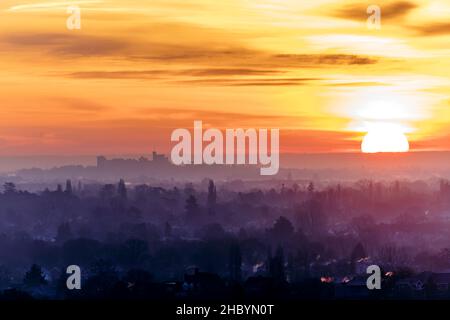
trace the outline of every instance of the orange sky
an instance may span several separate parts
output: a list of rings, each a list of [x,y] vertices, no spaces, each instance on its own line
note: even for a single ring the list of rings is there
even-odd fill
[[[21,1],[1,0],[0,8],[0,155],[101,154],[149,153],[153,148],[166,152],[170,149],[170,132],[175,128],[192,126],[194,120],[202,120],[205,125],[220,128],[281,128],[281,147],[283,152],[327,152],[359,150],[361,140],[372,123],[392,122],[407,134],[413,150],[450,150],[450,1],[354,1],[322,0],[309,1],[287,0],[190,0]],[[369,30],[366,25],[366,7],[374,2],[382,8],[382,30]],[[67,7],[72,4],[80,5],[82,30],[66,29]]]

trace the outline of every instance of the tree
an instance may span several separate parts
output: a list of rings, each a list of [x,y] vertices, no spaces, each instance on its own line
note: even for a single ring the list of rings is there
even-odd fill
[[[305,201],[302,205],[298,207],[296,215],[297,221],[297,226],[303,230],[307,234],[315,234],[319,232],[323,232],[326,228],[326,217],[324,213],[323,206],[321,202],[315,199],[310,199]]]
[[[292,236],[294,232],[294,228],[291,222],[286,218],[282,216],[280,216],[275,222],[273,227],[270,231],[271,235],[277,240],[288,239]]]
[[[242,259],[241,252],[239,244],[236,243],[231,246],[230,251],[229,262],[229,266],[230,280],[233,282],[240,282],[242,274],[241,276]]]
[[[23,282],[25,286],[31,287],[35,287],[48,284],[47,283],[47,281],[40,266],[36,264],[33,264],[30,269],[25,275]]]
[[[276,251],[275,257],[269,257],[269,273],[270,275],[276,282],[281,283],[285,281],[284,259],[284,254],[283,250],[281,246],[279,246]]]
[[[62,223],[58,228],[57,232],[56,241],[60,242],[64,242],[68,240],[72,237],[72,233],[71,228],[69,223]]]
[[[313,182],[310,182],[307,188],[309,194],[312,194],[313,193],[315,189],[314,184]]]
[[[113,264],[110,261],[102,259],[97,259],[93,264],[89,271],[90,276],[85,282],[83,290],[85,297],[92,298],[100,298],[104,299],[111,296],[114,286],[118,283],[119,279],[117,271]]]
[[[125,242],[122,246],[121,255],[121,261],[126,265],[138,265],[143,262],[148,255],[148,246],[147,242],[139,239],[130,239]]]
[[[208,212],[210,215],[214,215],[215,213],[215,209],[217,197],[217,192],[216,187],[213,180],[211,180],[209,181],[208,192],[208,204],[207,202],[208,208]]]
[[[356,263],[361,259],[363,259],[367,257],[366,252],[362,244],[360,243],[358,243],[352,251],[351,256],[351,266],[352,272],[355,272],[356,270]]]
[[[11,273],[5,266],[1,265],[0,266],[0,287],[6,287],[10,285],[11,283],[12,278]]]
[[[68,265],[72,264],[83,265],[90,263],[92,260],[92,258],[98,256],[100,249],[100,243],[96,240],[80,238],[81,239],[70,240],[65,242],[62,246],[62,259],[64,263]]]
[[[5,182],[3,186],[5,195],[6,194],[13,194],[17,193],[16,185],[14,183],[10,182]]]
[[[196,215],[199,209],[196,197],[193,195],[191,195],[187,198],[185,208],[187,215],[191,217]]]
[[[73,191],[72,184],[70,179],[69,178],[66,182],[66,187],[65,192],[70,195],[74,192]]]
[[[115,186],[112,184],[105,184],[100,190],[99,194],[101,199],[105,201],[110,199],[113,198],[113,197],[115,193]]]
[[[142,211],[138,208],[134,206],[131,206],[127,211],[127,215],[130,221],[140,221],[142,218]]]
[[[184,188],[184,194],[187,196],[194,195],[195,193],[195,191],[194,187],[192,183],[187,183]]]
[[[120,179],[118,186],[118,194],[121,199],[126,200],[127,198],[127,191],[125,183],[126,182],[122,179]]]
[[[393,244],[387,244],[379,249],[378,256],[379,261],[381,262],[384,267],[393,269],[406,266],[410,263],[409,261],[410,259],[406,251],[399,248]]]

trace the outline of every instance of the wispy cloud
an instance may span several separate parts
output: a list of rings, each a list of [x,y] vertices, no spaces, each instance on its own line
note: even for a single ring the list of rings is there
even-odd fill
[[[407,16],[410,12],[419,7],[416,3],[408,1],[391,1],[389,2],[381,2],[375,3],[380,5],[382,14],[382,20],[386,20],[399,19]],[[352,3],[354,4],[342,5],[340,3],[339,7],[335,7],[334,9],[330,10],[330,15],[340,18],[363,21],[367,18],[366,8],[367,10],[368,4],[366,3]]]
[[[13,46],[10,50],[19,47],[31,49],[34,48],[39,51],[43,51],[56,56],[78,57],[95,56],[111,56],[124,55],[130,44],[125,40],[122,40],[116,37],[97,36],[89,35],[79,35],[67,33],[22,33],[18,34],[9,34],[2,39],[4,44]],[[3,46],[2,50],[9,50]]]
[[[73,0],[75,1],[53,2],[45,2],[41,3],[25,4],[17,5],[10,7],[6,10],[7,12],[32,11],[42,10],[57,9],[66,8],[71,5],[75,5],[98,4],[104,2],[100,0],[78,0],[80,1]]]
[[[363,81],[359,82],[338,82],[326,83],[325,86],[336,87],[353,87],[380,86],[390,86],[391,84],[381,82],[365,81],[366,82]]]
[[[161,76],[177,76],[204,77],[231,76],[240,76],[259,75],[257,76],[274,75],[284,73],[284,71],[278,70],[252,69],[248,68],[206,68],[202,69],[190,69],[175,71],[177,70],[128,70],[106,71],[86,71],[74,72],[66,74],[65,75],[71,78],[86,79],[154,79]]]
[[[435,23],[430,23],[422,25],[411,26],[414,30],[418,31],[421,35],[429,36],[442,35],[446,35],[450,34],[450,22],[433,22]]]
[[[132,61],[148,61],[174,63],[198,63],[204,65],[205,63],[221,69],[217,72],[236,72],[230,69],[239,69],[241,73],[246,69],[248,73],[252,73],[251,69],[312,67],[332,65],[365,65],[378,63],[379,58],[348,54],[306,54],[300,53],[296,54],[272,53],[259,49],[248,48],[238,44],[224,42],[220,46],[200,46],[196,43],[181,42],[177,44],[170,42],[165,42],[130,36],[126,38],[119,34],[110,36],[66,33],[11,33],[1,38],[4,44],[10,46],[9,51],[17,52],[18,48],[35,49],[40,52],[44,51],[55,56],[80,57],[99,56],[120,58]],[[8,50],[8,46],[3,46],[2,51]]]
[[[176,81],[177,83],[195,85],[225,86],[232,87],[243,87],[247,86],[251,87],[262,86],[292,86],[307,85],[314,81],[323,80],[319,78],[265,78],[251,79],[245,78],[247,79],[216,79],[184,80]]]

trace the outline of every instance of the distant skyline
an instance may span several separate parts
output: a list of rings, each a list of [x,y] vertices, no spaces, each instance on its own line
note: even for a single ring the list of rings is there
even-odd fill
[[[373,1],[228,0],[223,2],[208,0],[108,0],[96,1],[2,0],[0,6],[0,156],[148,154],[154,149],[168,154],[171,148],[170,133],[175,128],[192,128],[193,120],[202,120],[206,127],[225,128],[280,128],[281,153],[359,152],[362,139],[375,123],[388,123],[407,135],[411,150],[450,150],[450,1],[375,1],[381,8],[382,30],[368,30],[366,9]],[[81,6],[82,30],[66,30],[67,7],[72,4]]]
[[[327,169],[354,168],[358,169],[364,168],[383,169],[403,168],[414,173],[418,173],[416,169],[420,169],[424,172],[430,172],[434,171],[440,174],[446,174],[450,173],[448,166],[450,159],[450,151],[438,151],[426,152],[422,151],[405,153],[395,153],[363,154],[358,151],[357,152],[325,153],[281,154],[280,163],[280,168],[314,169]],[[32,156],[4,156],[0,157],[0,174],[11,172],[22,169],[38,168],[45,169],[70,165],[95,166],[97,161],[97,155],[36,155]],[[101,154],[109,159],[117,158],[130,159],[137,159],[141,157],[152,158],[151,152],[139,154]]]

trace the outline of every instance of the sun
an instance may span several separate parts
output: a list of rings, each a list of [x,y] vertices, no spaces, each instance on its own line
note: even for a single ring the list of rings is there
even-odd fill
[[[365,136],[362,142],[361,147],[361,151],[364,153],[395,152],[409,152],[409,143],[407,138],[405,134],[400,127],[392,124],[380,123],[382,124],[373,125]]]

